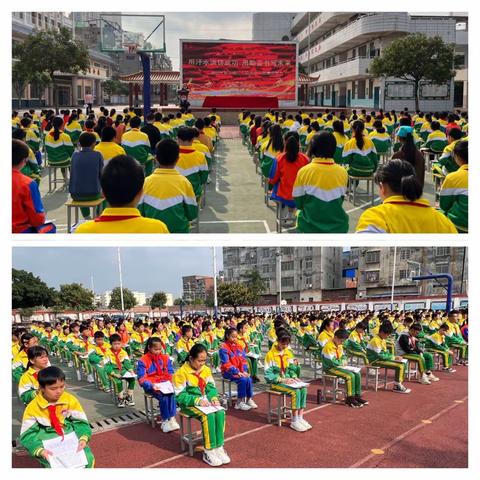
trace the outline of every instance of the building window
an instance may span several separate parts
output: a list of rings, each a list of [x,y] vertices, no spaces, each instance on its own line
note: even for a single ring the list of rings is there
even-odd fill
[[[400,259],[402,260],[406,260],[410,259],[412,254],[412,250],[409,248],[402,249],[404,248],[402,248],[400,252]]]
[[[373,99],[373,89],[374,91],[373,84],[373,79],[369,79],[368,94],[368,98]]]
[[[368,283],[378,283],[379,279],[379,271],[366,271],[365,274],[365,282]]]
[[[304,277],[305,281],[305,285],[307,288],[311,288],[312,284],[312,276],[306,276]]]
[[[404,269],[403,269],[399,271],[399,278],[400,280],[404,280],[404,279],[408,278],[408,270]]]
[[[286,262],[282,262],[282,271],[290,271],[294,270],[294,262],[292,261],[288,261]]]
[[[311,258],[307,258],[306,260],[305,258],[305,269],[307,270],[311,270],[312,268],[312,266],[313,262]]]
[[[313,251],[313,247],[306,247],[306,251],[308,252],[312,252]]]
[[[358,81],[358,98],[361,99],[362,99],[366,98],[365,91],[366,87],[366,83],[365,79],[363,79]]]
[[[281,284],[282,282],[282,287],[286,287],[286,288],[295,286],[294,285],[294,277],[284,277],[286,278],[282,278]]]
[[[292,247],[283,247],[281,251],[282,254],[287,255],[293,255],[294,251],[294,248]]]
[[[365,262],[368,264],[375,263],[379,263],[380,261],[380,251],[370,251],[366,253],[366,257]]]
[[[81,85],[77,85],[77,99],[80,99],[84,98],[82,96],[82,87]]]
[[[367,46],[365,45],[358,48],[358,54],[360,58],[365,58],[367,55]]]
[[[36,25],[37,21],[37,14],[36,12],[32,12],[31,14],[32,24],[35,25]]]
[[[263,250],[262,248],[262,258],[269,258],[270,254],[270,250],[268,248],[264,248]]]
[[[262,273],[269,273],[270,269],[270,266],[268,265],[263,265],[262,268]]]
[[[438,257],[449,256],[450,254],[450,247],[436,247],[435,250],[435,255]]]
[[[450,269],[450,266],[448,262],[444,262],[446,263],[437,263],[436,268],[436,273],[443,274],[448,274]]]

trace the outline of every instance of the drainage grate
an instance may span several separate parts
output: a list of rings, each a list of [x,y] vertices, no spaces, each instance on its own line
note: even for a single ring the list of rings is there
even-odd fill
[[[103,419],[89,423],[93,434],[110,430],[116,428],[135,424],[140,423],[145,421],[146,416],[144,411],[138,410],[140,411],[134,411],[120,415]]]

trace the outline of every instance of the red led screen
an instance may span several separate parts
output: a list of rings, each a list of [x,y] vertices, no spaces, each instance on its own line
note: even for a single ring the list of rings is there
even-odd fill
[[[228,42],[216,42],[182,41],[181,45],[182,59],[182,83],[187,85],[190,91],[189,99],[197,103],[202,101],[207,96],[234,96],[238,95],[253,96],[275,96],[283,103],[287,102],[296,103],[296,44],[288,43]]]

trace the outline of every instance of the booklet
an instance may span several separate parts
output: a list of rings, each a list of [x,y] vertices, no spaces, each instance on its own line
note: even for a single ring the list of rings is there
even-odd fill
[[[286,384],[288,385],[288,386],[296,389],[299,388],[307,387],[311,384],[301,381],[302,380],[297,380],[293,383]]]
[[[207,406],[209,407],[196,406],[196,408],[200,410],[203,413],[208,415],[217,411],[225,410],[224,409],[222,406]]]
[[[362,369],[358,367],[350,366],[346,365],[339,368],[351,371],[355,373],[359,373],[361,370]]]
[[[247,356],[252,358],[257,359],[259,358],[259,354],[253,353],[254,352],[249,352],[248,351]]]
[[[174,388],[172,382],[168,381],[163,381],[165,382],[155,383],[153,385],[155,390],[159,390],[161,393],[166,394],[170,394],[174,393]]]
[[[136,378],[136,374],[132,372],[127,372],[121,377],[124,379],[132,378]]]
[[[63,437],[57,437],[43,441],[43,447],[53,453],[49,458],[49,461],[51,468],[83,468],[88,462],[84,450],[77,452],[79,440],[75,432],[71,432]]]

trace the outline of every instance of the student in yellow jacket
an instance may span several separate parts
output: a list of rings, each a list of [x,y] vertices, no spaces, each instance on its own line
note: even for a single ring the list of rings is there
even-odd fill
[[[119,155],[126,155],[125,149],[119,145],[115,142],[116,132],[113,127],[104,127],[101,133],[101,142],[95,146],[94,151],[98,151],[102,154],[105,165],[113,158]]]
[[[90,425],[84,411],[76,397],[65,391],[65,374],[58,367],[50,366],[38,372],[39,393],[28,405],[23,416],[20,437],[20,441],[31,456],[38,460],[42,467],[50,468],[50,460],[52,453],[44,447],[43,441],[63,437],[68,434],[75,434],[78,440],[78,451],[84,450],[87,461],[86,468],[93,468],[95,459],[88,445],[92,432]]]
[[[38,373],[43,369],[49,366],[50,364],[47,350],[43,347],[39,346],[33,346],[28,351],[28,363],[26,372],[21,376],[18,387],[19,397],[26,406],[34,399],[37,394],[39,388],[38,379]]]
[[[381,166],[375,176],[375,181],[379,186],[379,196],[384,201],[381,205],[367,209],[361,216],[356,227],[356,233],[457,233],[455,226],[444,214],[434,209],[426,199],[422,198],[422,188],[416,176],[413,167],[406,160],[394,159]]]
[[[344,146],[342,157],[343,157],[343,162],[348,165],[348,173],[350,176],[363,177],[369,177],[376,171],[378,164],[378,157],[375,146],[372,140],[364,134],[365,128],[363,121],[356,120],[352,126],[353,136]]]
[[[133,117],[130,122],[131,130],[123,134],[121,141],[122,146],[125,150],[127,154],[132,156],[145,168],[145,176],[147,177],[153,172],[153,155],[152,155],[150,143],[148,135],[140,130],[141,122],[140,117]]]

